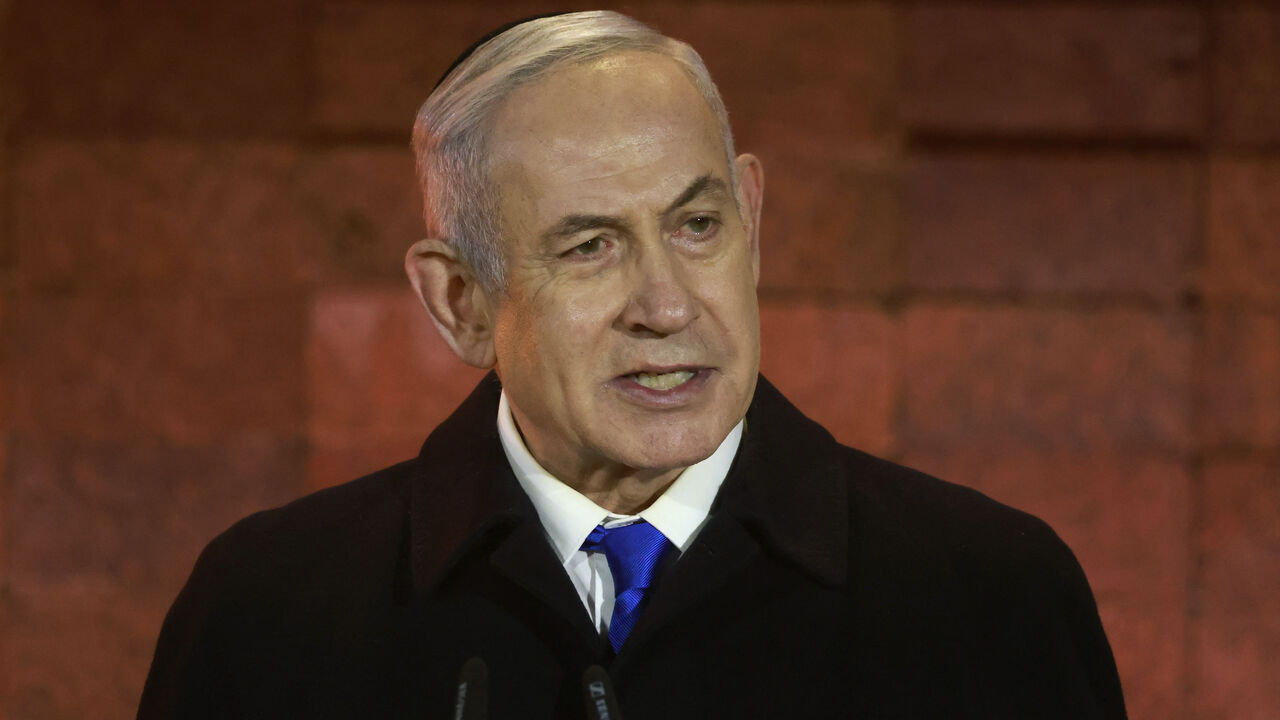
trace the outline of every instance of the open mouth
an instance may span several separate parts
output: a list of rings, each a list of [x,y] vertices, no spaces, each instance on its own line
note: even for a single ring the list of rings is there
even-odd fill
[[[679,370],[661,373],[638,372],[628,376],[640,385],[648,389],[660,391],[671,390],[684,384],[694,377],[695,372],[690,370]]]

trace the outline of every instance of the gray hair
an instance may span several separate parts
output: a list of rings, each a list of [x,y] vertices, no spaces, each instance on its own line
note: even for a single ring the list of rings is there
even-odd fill
[[[418,111],[413,133],[413,144],[424,203],[424,218],[429,236],[447,240],[470,266],[483,286],[490,291],[505,288],[505,269],[499,240],[500,208],[496,189],[489,186],[487,151],[484,141],[489,119],[513,90],[544,75],[550,69],[561,62],[582,62],[616,52],[635,50],[657,53],[675,60],[686,72],[720,123],[729,169],[733,168],[733,141],[725,106],[700,56],[687,44],[665,36],[639,21],[609,10],[562,14],[528,21],[517,25],[481,45],[445,77]]]

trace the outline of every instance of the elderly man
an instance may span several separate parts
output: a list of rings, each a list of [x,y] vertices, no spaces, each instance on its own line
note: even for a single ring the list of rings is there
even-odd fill
[[[1042,522],[976,494],[841,446],[759,377],[758,280],[763,170],[755,156],[735,155],[724,106],[695,51],[621,15],[601,12],[557,15],[517,24],[483,43],[448,74],[421,110],[415,132],[429,235],[407,253],[408,276],[443,336],[466,363],[494,371],[427,440],[418,458],[240,522],[208,547],[165,623],[139,714],[144,717],[455,717],[486,703],[492,718],[576,717],[604,692],[627,717],[1118,718],[1125,714],[1116,671],[1086,580],[1070,552]]]

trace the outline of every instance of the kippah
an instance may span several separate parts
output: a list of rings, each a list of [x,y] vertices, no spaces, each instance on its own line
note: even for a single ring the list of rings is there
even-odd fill
[[[441,76],[433,87],[433,91],[440,86],[450,73],[466,60],[481,46],[490,40],[521,24],[535,20],[562,15],[571,13],[568,11],[557,11],[529,16],[506,23],[501,26],[490,31],[470,45],[458,56]]]

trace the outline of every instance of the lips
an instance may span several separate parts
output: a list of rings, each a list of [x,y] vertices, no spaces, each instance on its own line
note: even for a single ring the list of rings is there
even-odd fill
[[[692,370],[676,370],[667,372],[639,372],[628,376],[647,389],[661,391],[671,390],[688,382],[696,373]]]
[[[684,365],[685,366],[649,366],[615,378],[609,385],[632,401],[646,407],[668,409],[682,407],[696,401],[704,395],[714,371],[710,368]]]

